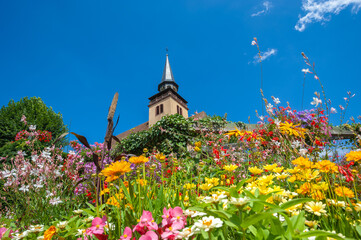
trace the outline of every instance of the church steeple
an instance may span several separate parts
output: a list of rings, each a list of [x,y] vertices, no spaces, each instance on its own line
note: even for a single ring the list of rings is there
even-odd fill
[[[170,88],[174,90],[176,93],[178,90],[179,85],[175,82],[174,78],[170,65],[169,61],[168,54],[166,54],[166,60],[164,68],[161,82],[158,86],[158,91],[160,92],[168,88]]]

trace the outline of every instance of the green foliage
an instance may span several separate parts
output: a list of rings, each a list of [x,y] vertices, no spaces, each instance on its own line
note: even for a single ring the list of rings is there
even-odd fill
[[[20,101],[16,102],[13,100],[10,101],[7,106],[3,106],[0,111],[0,154],[3,155],[3,152],[7,152],[11,150],[14,146],[7,144],[8,143],[15,140],[15,137],[18,132],[22,130],[28,130],[28,127],[24,123],[20,121],[22,116],[25,115],[28,123],[32,125],[36,125],[38,129],[49,131],[51,132],[53,139],[55,139],[63,133],[67,131],[67,127],[63,123],[62,115],[59,113],[55,113],[51,107],[47,107],[41,98],[33,97],[29,98],[24,96]],[[64,139],[58,142],[57,146],[64,145],[67,143]]]
[[[218,116],[208,117],[198,120],[191,118],[185,119],[182,115],[176,114],[165,116],[159,121],[147,130],[131,134],[117,145],[115,149],[115,153],[130,153],[139,155],[143,153],[143,148],[151,149],[156,148],[160,151],[167,154],[173,152],[179,153],[185,150],[188,143],[191,143],[195,138],[200,136],[199,132],[204,129],[207,129],[211,131],[218,131],[227,124],[225,119]]]

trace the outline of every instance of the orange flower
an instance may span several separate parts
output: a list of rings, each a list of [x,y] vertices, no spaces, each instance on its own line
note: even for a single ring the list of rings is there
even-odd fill
[[[56,230],[55,226],[52,226],[48,228],[44,233],[44,240],[51,240],[53,236],[56,232]]]
[[[361,151],[352,151],[348,153],[345,156],[348,162],[349,161],[353,161],[357,162],[361,160]]]

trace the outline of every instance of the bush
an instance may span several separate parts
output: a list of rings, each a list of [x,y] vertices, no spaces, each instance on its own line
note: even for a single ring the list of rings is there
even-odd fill
[[[16,102],[12,99],[7,106],[3,106],[0,111],[0,155],[3,155],[16,148],[11,143],[19,132],[23,130],[28,130],[28,126],[25,124],[26,122],[30,125],[36,125],[36,128],[39,129],[50,132],[53,140],[57,138],[63,133],[67,131],[67,128],[63,121],[61,113],[55,113],[51,107],[47,107],[41,98],[33,97],[29,98],[24,96],[20,101]],[[57,146],[63,146],[66,144],[66,140],[64,139],[56,143]],[[26,121],[25,123],[21,121],[22,116],[26,116]]]

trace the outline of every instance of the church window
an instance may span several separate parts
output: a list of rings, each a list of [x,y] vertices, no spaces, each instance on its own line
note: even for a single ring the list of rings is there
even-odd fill
[[[184,115],[182,113],[182,108],[180,108],[180,115]]]
[[[160,111],[159,106],[157,106],[156,109],[156,115],[159,115]]]
[[[160,107],[160,113],[163,113],[163,104],[161,104]]]
[[[177,114],[179,114],[179,106],[177,104]]]

